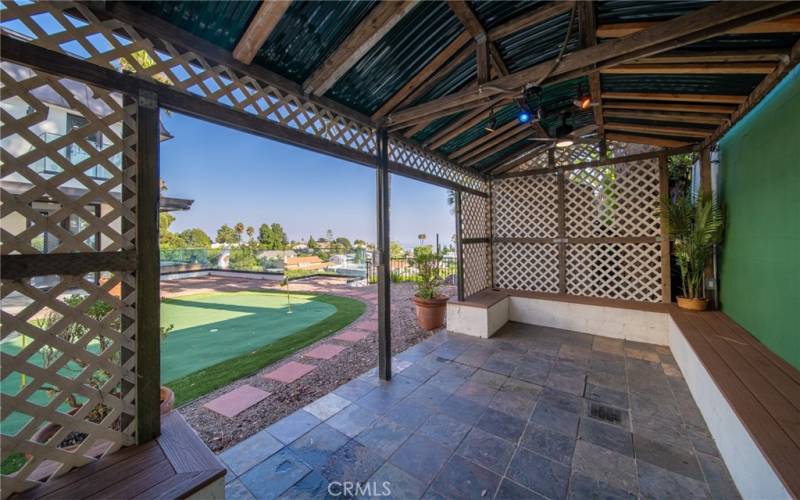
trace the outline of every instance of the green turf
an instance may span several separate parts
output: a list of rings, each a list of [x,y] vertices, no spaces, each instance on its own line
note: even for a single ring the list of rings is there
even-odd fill
[[[340,296],[322,295],[317,296],[296,294],[292,293],[293,301],[303,297],[312,303],[307,306],[326,306],[335,309],[334,313],[289,335],[282,336],[265,345],[246,352],[236,357],[211,365],[165,384],[175,392],[177,406],[197,398],[240,378],[253,374],[265,366],[281,359],[304,347],[341,329],[363,314],[365,306],[362,302]],[[163,317],[162,323],[167,324]]]

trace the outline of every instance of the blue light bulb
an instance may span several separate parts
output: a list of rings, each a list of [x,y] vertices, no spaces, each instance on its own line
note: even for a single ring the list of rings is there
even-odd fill
[[[529,112],[522,110],[520,110],[517,117],[519,122],[522,123],[526,123],[530,122],[531,118],[531,114]]]

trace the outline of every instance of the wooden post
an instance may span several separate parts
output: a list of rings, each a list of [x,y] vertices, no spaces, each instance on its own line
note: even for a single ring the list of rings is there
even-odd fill
[[[159,262],[159,201],[160,193],[159,134],[159,112],[157,95],[153,92],[141,90],[138,97],[137,122],[138,135],[137,148],[137,216],[136,239],[137,261],[136,277],[137,351],[137,443],[144,443],[157,437],[160,433],[160,322],[159,283],[160,279]]]
[[[710,149],[706,147],[700,150],[700,193],[704,195],[712,195],[711,172]]]
[[[489,252],[489,257],[488,261],[490,281],[489,288],[494,289],[495,287],[494,253],[493,208],[493,181],[490,177],[488,184],[489,190],[489,196],[487,201],[488,207],[488,218],[489,222],[488,227],[489,232],[488,236]]]
[[[476,53],[477,75],[478,84],[486,83],[489,79],[489,67],[488,42],[488,38],[485,33],[482,33],[480,37],[476,38]]]
[[[389,220],[390,216],[389,183],[388,134],[385,128],[380,128],[377,135],[377,149],[378,157],[376,173],[377,209],[378,305],[378,322],[379,374],[380,378],[387,381],[391,379],[391,326],[390,319],[391,309],[390,276],[391,261]]]
[[[462,218],[461,209],[462,205],[461,201],[462,193],[460,190],[455,190],[455,205],[456,243],[457,265],[457,299],[462,302],[465,298],[464,283],[463,249],[462,236]]]
[[[565,216],[565,171],[563,167],[556,170],[557,180],[557,203],[558,231],[557,239],[559,264],[558,265],[559,274],[558,285],[559,293],[563,294],[567,294],[566,258],[567,244],[566,239]],[[554,149],[551,148],[548,153],[548,162],[549,168],[555,168],[555,160]]]
[[[666,209],[663,205],[664,201],[668,200],[669,194],[669,187],[667,167],[667,156],[663,154],[659,156],[659,176],[660,230],[661,273],[662,275],[662,303],[671,303],[671,266],[670,245],[668,227],[668,218]]]

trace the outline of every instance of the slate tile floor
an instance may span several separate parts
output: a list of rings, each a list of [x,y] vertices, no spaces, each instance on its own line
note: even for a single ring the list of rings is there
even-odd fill
[[[738,498],[738,493],[668,348],[528,325],[509,323],[489,341],[441,332],[395,357],[394,366],[403,369],[388,383],[380,382],[374,369],[219,455],[230,469],[226,478],[228,498],[329,498],[328,484],[350,480],[375,487],[363,497],[376,496],[385,480],[389,483],[393,498],[459,499],[608,498]]]

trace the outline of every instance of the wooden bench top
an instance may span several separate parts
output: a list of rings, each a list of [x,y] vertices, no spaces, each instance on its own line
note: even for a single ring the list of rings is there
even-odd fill
[[[668,313],[669,309],[667,304],[642,302],[636,301],[595,297],[582,297],[564,294],[505,289],[486,289],[468,297],[463,301],[452,301],[456,304],[484,308],[489,308],[507,297],[517,297],[528,298],[606,307],[611,307],[652,312]]]
[[[226,475],[226,469],[189,426],[178,412],[174,411],[162,419],[162,434],[157,439],[141,445],[124,448],[83,467],[75,469],[42,485],[12,497],[16,499],[57,499],[112,498],[117,499],[186,498]]]
[[[800,499],[800,398],[800,372],[781,358],[769,350],[747,331],[722,312],[712,311],[698,313],[681,310],[672,305],[669,312],[676,324],[717,386],[791,495]]]

